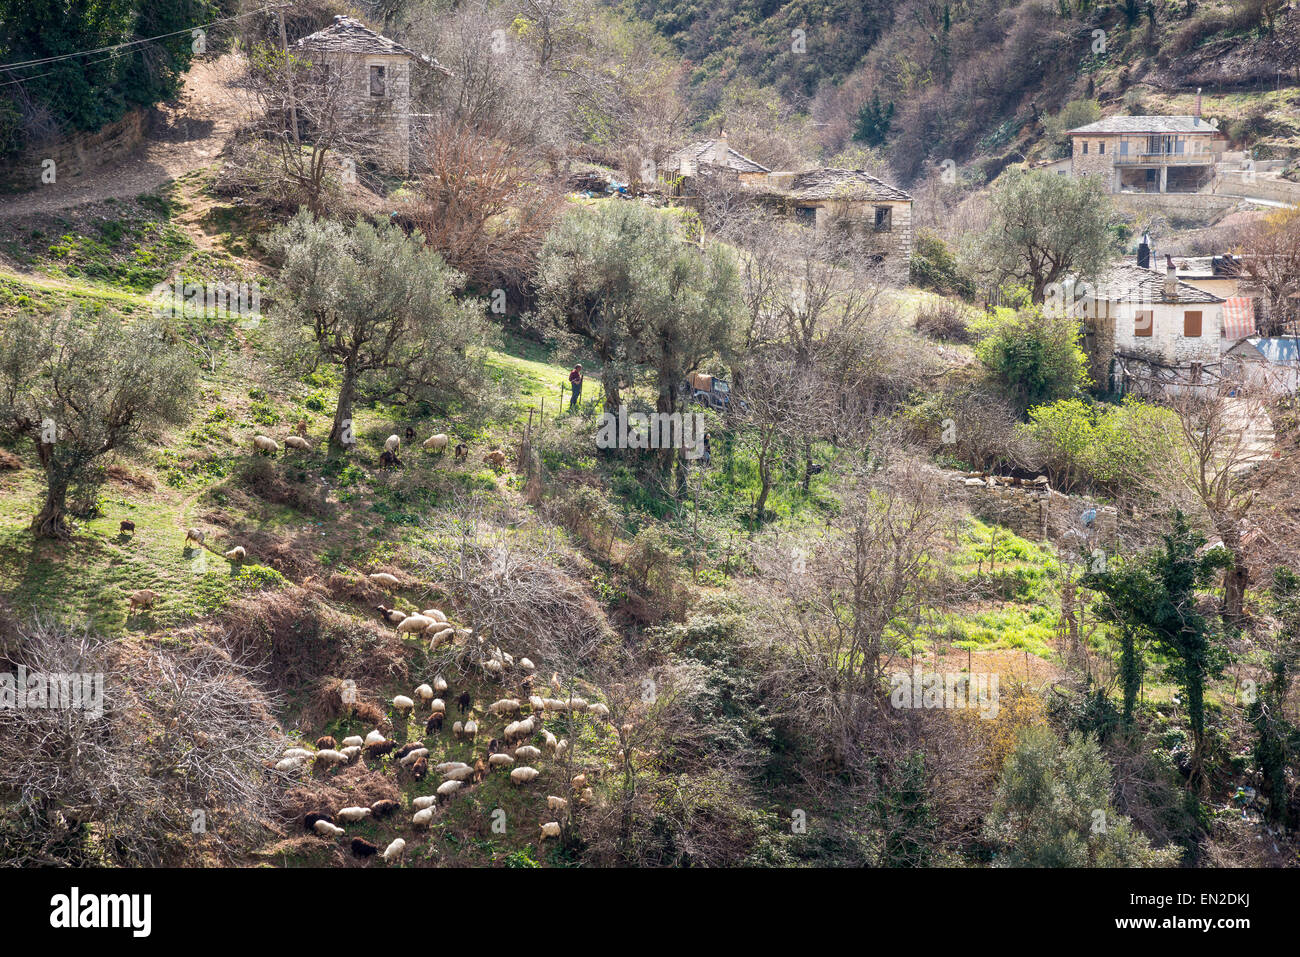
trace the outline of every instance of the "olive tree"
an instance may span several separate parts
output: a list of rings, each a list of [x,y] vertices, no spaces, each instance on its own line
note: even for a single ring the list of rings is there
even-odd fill
[[[110,452],[127,447],[164,425],[185,420],[193,370],[184,349],[169,342],[161,325],[151,322],[126,323],[118,315],[81,310],[51,318],[22,314],[0,325],[0,430],[32,440],[47,484],[44,503],[31,528],[39,537],[66,537],[68,491],[92,493],[102,481],[101,459]]]
[[[336,365],[342,378],[329,442],[340,451],[353,443],[351,424],[354,403],[359,399],[388,401],[426,399],[439,404],[482,399],[486,387],[485,348],[489,342],[489,326],[481,310],[473,303],[461,304],[453,297],[463,278],[436,254],[395,225],[376,227],[364,222],[352,228],[300,212],[291,222],[273,232],[265,242],[282,260],[279,277],[282,292],[272,315],[287,363],[314,368],[320,363]]]
[[[976,271],[994,284],[1011,283],[1026,286],[1034,304],[1043,304],[1049,286],[1072,276],[1090,280],[1102,271],[1111,257],[1112,205],[1096,177],[1071,178],[1040,171],[1011,170],[995,184],[990,200],[991,215],[988,227],[974,244],[972,265]]]

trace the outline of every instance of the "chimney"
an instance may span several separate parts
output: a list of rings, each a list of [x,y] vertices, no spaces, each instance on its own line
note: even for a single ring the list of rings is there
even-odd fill
[[[1166,299],[1173,300],[1177,299],[1177,287],[1178,281],[1176,275],[1176,268],[1171,257],[1167,254],[1166,259],[1167,261],[1166,274],[1164,282],[1164,294]]]
[[[1201,88],[1197,88],[1197,92],[1195,108],[1195,114],[1194,114],[1198,121],[1202,114],[1201,92]]]
[[[1151,262],[1151,250],[1146,236],[1143,237],[1137,248],[1137,265],[1142,268],[1150,268]]]
[[[729,147],[726,130],[720,132],[718,139],[715,141],[713,153],[713,161],[714,165],[725,168],[728,164],[728,155]]]

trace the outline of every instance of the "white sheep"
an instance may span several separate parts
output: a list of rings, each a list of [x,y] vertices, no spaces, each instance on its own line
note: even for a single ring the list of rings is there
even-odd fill
[[[268,453],[275,453],[279,451],[280,447],[276,441],[265,435],[258,435],[254,437],[253,443],[255,450]]]
[[[464,781],[453,779],[442,782],[437,789],[437,795],[441,797],[447,797],[455,793],[463,787]]]
[[[491,767],[505,767],[514,763],[514,758],[507,754],[503,753],[494,753],[489,756],[488,762]]]
[[[236,546],[223,553],[223,557],[229,560],[243,562],[246,558],[246,549],[242,546]]]
[[[501,699],[492,703],[488,708],[489,712],[494,714],[513,713],[519,712],[521,708],[520,702],[515,699]]]
[[[311,443],[304,437],[291,435],[286,437],[283,441],[284,446],[304,451],[312,449]]]
[[[341,809],[336,816],[344,822],[353,823],[359,822],[372,815],[370,807],[353,806]]]
[[[399,763],[404,767],[408,767],[414,764],[416,760],[422,757],[427,757],[428,753],[428,748],[417,748],[401,758]]]
[[[441,712],[445,714],[446,710],[445,702],[440,698],[434,698],[429,703],[431,713]]]
[[[376,728],[366,735],[364,741],[364,745],[381,744],[386,741],[385,735]]]
[[[440,451],[445,450],[449,443],[449,436],[444,433],[438,433],[431,436],[422,443],[422,447],[426,450],[431,451]]]
[[[547,750],[553,754],[556,750],[557,746],[557,740],[553,733],[549,731],[543,730],[544,740],[544,745]]]
[[[374,606],[389,624],[398,625],[408,617],[408,613],[393,608],[389,608],[381,604]]]
[[[413,799],[412,806],[417,810],[422,810],[431,807],[435,804],[436,800],[435,796],[423,796]]]
[[[454,768],[449,770],[443,774],[444,780],[459,781],[465,781],[472,777],[476,771],[471,767],[466,767],[462,768]]]
[[[477,733],[478,729],[478,725],[476,721],[471,719],[464,724],[464,735],[473,738]]]
[[[434,698],[434,692],[431,686],[427,684],[420,684],[415,690],[415,695],[426,704]]]
[[[329,837],[338,837],[343,836],[345,832],[343,828],[337,826],[326,820],[318,820],[313,824],[314,829],[319,835]]]
[[[413,815],[412,822],[415,827],[420,828],[427,828],[432,820],[434,813],[434,807],[428,807],[418,811]]]
[[[556,746],[554,753],[555,757],[561,757],[567,752],[569,745],[567,739],[560,739]]]
[[[541,711],[545,709],[544,699],[539,696],[532,695],[528,699],[530,707],[534,712]]]
[[[340,753],[346,758],[349,764],[356,760],[360,755],[363,749],[361,745],[351,745],[340,749]]]
[[[404,713],[408,712],[414,709],[414,703],[412,699],[403,695],[397,695],[392,700],[392,707],[399,712]]]
[[[430,638],[430,642],[429,646],[431,651],[435,651],[445,642],[451,641],[454,634],[454,629],[449,626],[440,629],[434,628],[428,629],[424,634]]]
[[[447,691],[448,685],[445,679],[441,676],[436,676],[433,683],[435,693],[440,697]]]
[[[386,439],[384,447],[386,451],[395,454],[399,451],[401,440],[399,436],[395,434],[392,434]]]
[[[536,670],[532,661],[528,657],[520,658],[518,664],[522,670],[531,672]]]
[[[318,764],[323,762],[328,766],[334,764],[343,764],[348,762],[348,758],[338,750],[330,749],[326,749],[317,752],[315,756]]]
[[[362,747],[367,743],[361,736],[356,735],[345,737],[341,743],[342,748],[347,748],[355,746]]]
[[[535,760],[541,756],[542,751],[534,746],[523,746],[515,749],[515,757],[530,761]]]
[[[380,572],[376,573],[372,573],[367,576],[370,581],[374,583],[394,588],[400,586],[400,582],[394,575],[387,573]]]
[[[435,766],[434,770],[440,774],[455,768],[466,768],[470,766],[464,762],[454,761],[443,762]]]
[[[290,773],[299,770],[308,758],[301,756],[294,756],[281,759],[275,766],[275,771],[283,773]]]
[[[586,786],[583,790],[580,796],[580,803],[584,804],[584,805],[592,803],[594,799],[594,793],[592,788]]]
[[[534,780],[539,776],[540,772],[535,768],[527,766],[522,766],[513,769],[511,772],[511,780],[513,784],[520,785],[528,783]]]
[[[381,856],[386,863],[393,863],[401,859],[404,853],[406,845],[405,839],[400,838],[395,838],[382,853]]]
[[[436,608],[431,608],[422,611],[420,614],[433,618],[437,621],[446,624],[448,620],[445,614],[440,610]]]
[[[568,800],[562,797],[551,795],[547,795],[547,808],[553,812],[562,812],[568,807]]]
[[[284,758],[301,757],[310,758],[314,752],[308,750],[300,747],[293,747],[286,750],[283,755]]]
[[[588,713],[602,719],[608,719],[610,713],[608,707],[602,703],[590,704],[587,709]]]
[[[458,738],[462,736],[464,732],[464,724],[458,720],[453,725],[453,734]]]
[[[423,634],[427,629],[436,624],[434,620],[422,615],[410,615],[403,619],[398,625],[396,630],[398,634]]]
[[[544,840],[548,838],[559,838],[561,834],[561,825],[557,822],[548,822],[541,825],[541,835],[540,839]]]

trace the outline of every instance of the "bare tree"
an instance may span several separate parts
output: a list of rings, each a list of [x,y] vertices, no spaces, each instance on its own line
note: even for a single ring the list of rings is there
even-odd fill
[[[1295,325],[1297,302],[1295,297],[1300,291],[1300,209],[1283,209],[1241,227],[1235,238],[1240,255],[1242,269],[1252,282],[1265,292],[1267,307],[1263,331],[1267,336],[1277,336],[1296,332]]]
[[[152,867],[211,852],[232,854],[247,848],[273,823],[281,775],[268,768],[283,746],[255,667],[235,663],[217,647],[198,641],[187,650],[132,651],[89,630],[68,628],[40,618],[20,629],[18,649],[12,656],[32,674],[77,681],[83,675],[102,682],[102,696],[95,707],[87,707],[87,696],[29,707],[0,709],[0,793],[18,812],[11,825],[0,829],[0,859],[8,865],[90,863]]]

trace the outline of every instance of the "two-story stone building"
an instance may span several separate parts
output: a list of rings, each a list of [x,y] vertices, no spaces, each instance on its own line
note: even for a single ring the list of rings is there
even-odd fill
[[[1070,171],[1073,176],[1095,175],[1101,178],[1108,192],[1196,192],[1208,187],[1214,181],[1216,164],[1222,157],[1227,140],[1213,125],[1198,116],[1114,116],[1068,131],[1072,146]]]
[[[388,171],[407,173],[410,167],[411,93],[412,68],[426,67],[447,76],[451,73],[432,60],[378,33],[352,17],[336,16],[332,25],[295,42],[294,53],[320,69],[316,79],[328,90],[328,95],[341,101],[331,107],[347,113],[346,119],[366,141],[367,158]]]

